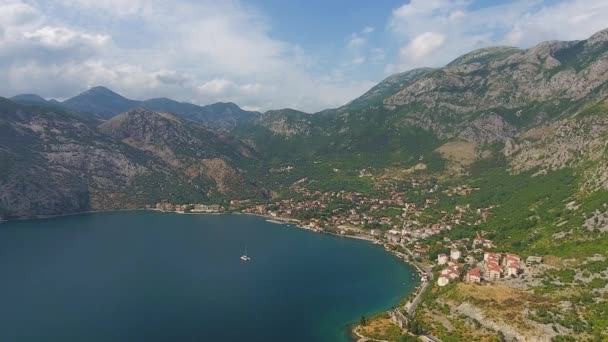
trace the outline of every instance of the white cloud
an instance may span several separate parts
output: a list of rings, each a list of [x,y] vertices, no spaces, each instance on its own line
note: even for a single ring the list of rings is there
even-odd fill
[[[350,38],[347,45],[349,49],[357,49],[362,47],[367,43],[367,39],[363,37],[356,33],[353,33]]]
[[[371,55],[370,59],[373,63],[377,64],[383,62],[385,59],[385,50],[382,48],[373,48],[371,51]]]
[[[353,58],[351,62],[353,65],[357,65],[362,64],[366,62],[366,58],[362,56],[358,56],[358,57]]]
[[[496,45],[507,45],[523,47],[529,47],[546,40],[569,40],[584,39],[595,32],[608,27],[606,20],[608,16],[608,3],[604,0],[564,0],[546,5],[542,0],[516,1],[495,5],[475,6],[476,0],[413,0],[408,3],[395,9],[390,16],[387,27],[401,46],[398,57],[385,68],[386,72],[393,72],[426,66],[434,67],[443,65],[463,54],[479,48]]]
[[[513,26],[509,33],[504,37],[503,41],[505,44],[514,45],[529,46],[541,41],[558,39],[563,40],[575,40],[584,39],[596,32],[608,27],[608,2],[599,0],[579,0],[577,1],[565,1],[553,6],[544,7],[535,12],[528,12],[518,21]]]
[[[546,5],[540,0],[506,2],[500,5],[473,6],[476,0],[414,0],[393,10],[384,31],[368,25],[345,37],[341,48],[331,52],[331,58],[319,60],[325,54],[307,50],[295,43],[276,39],[269,19],[252,7],[239,1],[201,0],[164,1],[160,0],[0,0],[0,80],[0,95],[8,96],[24,92],[35,92],[46,97],[66,98],[95,85],[106,85],[131,98],[142,99],[162,96],[202,104],[219,101],[231,101],[243,106],[265,109],[292,107],[302,110],[315,111],[343,104],[363,93],[376,83],[362,79],[382,77],[380,69],[395,72],[422,66],[441,66],[465,52],[490,45],[505,44],[527,47],[543,40],[558,39],[567,40],[582,39],[607,26],[608,4],[605,0],[564,0]]]
[[[95,85],[105,85],[131,98],[140,99],[163,96],[203,104],[219,101],[231,101],[243,106],[266,109],[292,107],[302,110],[313,111],[341,105],[367,90],[370,82],[328,78],[299,45],[271,38],[268,20],[253,8],[234,1],[203,0],[197,1],[184,0],[169,2],[158,0],[109,1],[87,0],[60,0],[49,2],[42,0],[0,0],[0,78],[7,81],[0,83],[0,94],[6,96],[24,92],[36,92],[45,97],[66,98]],[[362,37],[373,32],[370,27],[358,32]]]
[[[24,32],[23,37],[33,42],[52,48],[64,48],[75,45],[89,45],[101,47],[109,42],[111,38],[107,35],[99,34],[91,34],[73,31],[73,30],[63,27],[56,27],[44,26],[32,32]]]
[[[405,59],[414,61],[418,61],[427,56],[438,49],[444,45],[446,38],[443,34],[438,33],[434,32],[426,32],[417,36],[410,41],[408,45],[400,49],[400,56]]]

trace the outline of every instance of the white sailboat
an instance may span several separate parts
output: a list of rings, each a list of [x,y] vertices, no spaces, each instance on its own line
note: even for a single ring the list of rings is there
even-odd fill
[[[241,257],[240,256],[241,260],[246,261],[250,261],[251,259],[247,254],[247,247],[245,247],[245,252]]]

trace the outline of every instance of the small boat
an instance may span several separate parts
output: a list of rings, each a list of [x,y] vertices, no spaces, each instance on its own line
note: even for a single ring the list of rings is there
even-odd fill
[[[247,249],[245,246],[245,252],[240,258],[241,260],[246,261],[250,261],[251,259],[247,254]]]

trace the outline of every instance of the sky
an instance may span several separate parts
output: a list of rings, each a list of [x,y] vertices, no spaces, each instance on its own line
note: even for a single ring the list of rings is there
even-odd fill
[[[339,106],[359,96],[389,75],[419,67],[440,67],[466,52],[487,46],[504,45],[526,48],[547,40],[580,40],[608,27],[608,0],[386,0],[364,1],[340,0],[172,0],[0,0],[0,97],[33,92],[47,98],[65,99],[98,85],[105,86],[127,97],[141,100],[161,96],[202,105],[216,102],[233,102],[246,109],[259,110],[290,108],[311,112]]]

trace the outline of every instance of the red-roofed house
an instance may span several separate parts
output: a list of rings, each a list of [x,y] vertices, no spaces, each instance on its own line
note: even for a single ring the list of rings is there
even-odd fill
[[[508,276],[513,276],[511,275],[517,276],[519,272],[520,267],[520,263],[518,262],[512,262],[508,264],[505,269],[507,277]]]
[[[466,282],[476,283],[480,283],[481,281],[481,271],[480,269],[476,267],[468,271],[466,276],[465,279]]]
[[[486,263],[485,278],[487,280],[495,280],[500,278],[501,276],[502,270],[500,266],[496,263],[488,263],[487,265]]]

